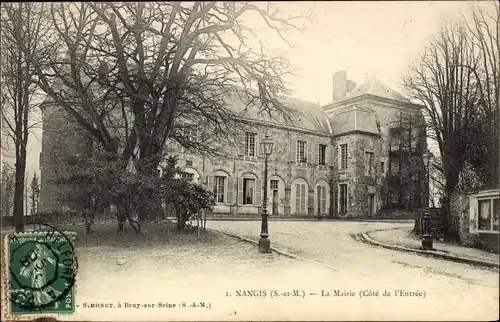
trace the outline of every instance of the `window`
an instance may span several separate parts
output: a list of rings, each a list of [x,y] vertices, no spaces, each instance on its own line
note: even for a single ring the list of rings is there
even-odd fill
[[[270,183],[270,189],[273,190],[278,190],[278,180],[271,180]]]
[[[317,186],[317,208],[318,214],[325,214],[326,212],[326,186]]]
[[[306,154],[306,150],[307,142],[305,141],[297,141],[297,162],[304,163],[308,162],[307,161]]]
[[[382,161],[380,163],[381,174],[385,174],[385,163],[386,162]]]
[[[347,161],[347,157],[348,145],[346,144],[341,144],[340,147],[340,154],[339,158],[340,162],[340,169],[345,170],[343,169],[347,169],[348,165]]]
[[[347,184],[340,184],[339,187],[339,213],[344,214],[346,214],[347,210],[348,199],[347,192]]]
[[[295,186],[296,190],[295,196],[296,198],[296,212],[299,213],[306,213],[306,184],[297,183]]]
[[[248,156],[256,156],[256,138],[257,134],[256,133],[252,133],[246,132],[245,135],[245,155]]]
[[[244,179],[243,182],[243,204],[245,205],[249,205],[253,204],[254,197],[255,181],[254,179]]]
[[[318,158],[320,166],[321,165],[325,165],[326,163],[326,147],[328,146],[321,144],[319,144],[319,153]]]
[[[217,202],[224,202],[225,186],[225,177],[219,176],[215,176],[214,179],[214,183],[213,192],[215,196]]]
[[[373,173],[373,159],[374,153],[372,152],[365,152],[365,173],[367,176],[371,176]]]
[[[181,175],[182,178],[187,179],[190,181],[193,181],[194,177],[194,174],[193,173],[183,172]]]
[[[193,165],[193,161],[191,160],[187,160],[186,162],[186,166],[192,166]]]
[[[493,199],[482,199],[478,200],[478,230],[483,231],[499,231],[499,198]]]

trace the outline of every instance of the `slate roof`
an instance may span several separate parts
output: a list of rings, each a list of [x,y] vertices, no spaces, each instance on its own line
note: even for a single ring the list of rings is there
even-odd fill
[[[326,113],[320,105],[316,103],[301,100],[289,97],[285,97],[281,98],[281,102],[290,109],[289,114],[290,119],[286,119],[281,115],[271,113],[272,119],[267,112],[260,113],[260,108],[255,105],[251,105],[245,110],[247,103],[238,94],[233,94],[228,96],[228,107],[234,112],[242,116],[243,117],[259,121],[269,122],[281,125],[285,125],[308,130],[323,132],[326,134],[330,133],[330,129]]]
[[[408,101],[404,96],[397,92],[392,89],[377,78],[373,77],[368,79],[362,84],[361,84],[348,93],[347,93],[346,97],[341,100],[345,100],[353,98],[359,96],[367,94],[389,99],[393,100],[404,101]]]

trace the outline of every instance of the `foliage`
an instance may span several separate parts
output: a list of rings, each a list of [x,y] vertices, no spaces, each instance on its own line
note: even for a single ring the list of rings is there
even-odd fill
[[[423,183],[427,181],[425,177],[426,171],[420,155],[413,155],[406,161],[402,163],[401,171],[397,171],[400,169],[391,169],[391,173],[387,173],[382,179],[382,199],[385,207],[392,208],[405,209],[422,208],[425,201],[422,195],[422,191]]]
[[[163,176],[151,176],[136,172],[122,165],[123,161],[110,153],[102,150],[90,157],[75,159],[70,162],[65,175],[58,183],[78,186],[80,194],[75,197],[81,202],[86,202],[85,208],[89,208],[93,214],[113,204],[118,207],[118,215],[119,229],[123,229],[123,222],[129,220],[136,231],[140,231],[140,222],[147,220],[155,220],[162,216],[162,209],[155,209],[155,211],[147,211],[152,204],[164,204],[172,205],[178,218],[178,229],[183,228],[187,220],[202,211],[212,211],[215,203],[213,195],[202,186],[180,178],[182,171],[177,165],[177,157],[168,157],[163,168]],[[71,198],[75,198],[74,189],[70,194]]]
[[[188,180],[181,178],[176,178],[178,179],[169,180],[167,185],[164,186],[165,191],[165,195],[164,195],[166,203],[172,205],[176,212],[177,222],[177,229],[181,229],[185,227],[186,222],[191,219],[195,215],[201,215],[201,213],[211,212],[216,203],[214,195],[204,187],[202,185],[190,182]]]

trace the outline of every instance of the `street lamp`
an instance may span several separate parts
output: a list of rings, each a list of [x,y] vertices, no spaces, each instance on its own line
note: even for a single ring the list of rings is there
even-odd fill
[[[427,171],[427,188],[428,186],[427,193],[427,197],[426,208],[429,208],[431,194],[430,191],[430,168],[432,164],[432,161],[433,155],[430,151],[426,151],[423,155],[423,159],[424,165]]]
[[[271,253],[270,244],[268,229],[268,214],[267,206],[268,174],[268,161],[269,157],[272,153],[274,143],[271,141],[270,137],[267,133],[265,137],[262,141],[261,144],[262,153],[265,157],[264,180],[264,193],[263,200],[262,217],[260,237],[258,247],[259,245],[259,253]]]
[[[432,230],[431,225],[431,217],[430,212],[426,211],[424,215],[421,219],[421,226],[422,242],[421,249],[426,250],[433,250],[433,239],[431,231]],[[426,208],[430,208],[430,199],[431,195],[430,190],[430,167],[432,163],[433,154],[429,151],[426,151],[423,155],[423,159],[427,172],[427,187],[428,185],[427,194],[427,203]]]

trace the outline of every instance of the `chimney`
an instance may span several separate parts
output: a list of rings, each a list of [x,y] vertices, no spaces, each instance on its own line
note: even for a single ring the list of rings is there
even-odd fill
[[[356,86],[356,84],[350,80],[349,81],[346,77],[346,71],[339,71],[333,74],[333,101],[336,101],[345,98],[347,93],[354,89]]]
[[[339,71],[333,74],[333,101],[335,101],[344,98],[346,93],[347,87],[346,71]]]

